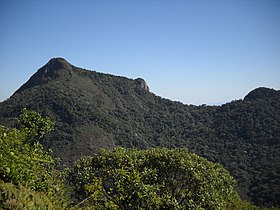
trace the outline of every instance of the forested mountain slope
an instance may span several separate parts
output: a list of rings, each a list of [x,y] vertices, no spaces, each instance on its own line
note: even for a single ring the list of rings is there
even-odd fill
[[[69,164],[82,155],[92,155],[99,147],[112,148],[117,146],[141,148],[160,147],[187,147],[190,151],[207,158],[208,160],[220,163],[232,173],[238,180],[238,190],[243,198],[251,200],[257,204],[268,206],[272,205],[279,206],[280,186],[280,91],[266,88],[258,88],[249,93],[243,100],[234,101],[220,106],[199,106],[187,105],[161,98],[150,92],[146,82],[142,79],[131,79],[90,71],[73,66],[60,57],[51,60],[34,74],[28,81],[7,100],[0,104],[0,123],[9,126],[13,126],[15,117],[18,117],[23,108],[32,109],[41,113],[45,116],[49,116],[55,120],[55,131],[47,136],[44,141],[45,146],[52,148],[54,156],[61,158],[63,162]]]

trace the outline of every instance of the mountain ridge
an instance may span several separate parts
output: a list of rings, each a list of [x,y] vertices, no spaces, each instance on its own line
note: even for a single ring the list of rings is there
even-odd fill
[[[14,120],[20,113],[23,108],[32,109],[52,118],[56,121],[55,131],[47,136],[43,142],[46,147],[52,148],[54,156],[61,158],[63,163],[69,164],[81,156],[93,154],[100,147],[111,148],[119,146],[144,149],[154,147],[165,147],[169,148],[180,147],[187,148],[191,151],[206,158],[211,161],[220,163],[236,177],[239,183],[238,190],[242,197],[264,206],[280,206],[278,199],[280,190],[280,171],[278,162],[280,162],[280,102],[279,91],[264,88],[252,90],[242,99],[218,106],[201,106],[187,105],[162,98],[150,92],[146,81],[140,78],[134,79],[86,70],[72,65],[62,58],[56,58],[51,60],[39,70],[7,100],[0,103],[0,124],[11,126],[15,124]]]
[[[33,84],[40,84],[44,81],[42,81],[42,76],[46,80],[51,79],[55,79],[55,76],[59,76],[59,74],[57,74],[59,70],[67,70],[65,71],[69,73],[69,78],[72,78],[73,68],[78,68],[78,69],[92,72],[96,72],[97,71],[92,70],[88,70],[77,67],[71,64],[65,59],[61,57],[56,57],[58,58],[53,58],[51,59],[42,67],[34,74],[31,76],[29,80],[20,87],[15,93],[29,87],[32,87]],[[275,90],[271,88],[263,87],[258,87],[249,92],[244,98],[244,100],[253,100],[263,96],[264,97],[272,97],[276,95],[276,94],[280,94],[280,90]],[[146,82],[143,78],[138,78],[136,80],[144,90],[149,90],[149,87]],[[104,75],[116,76],[115,75],[110,74],[106,74]],[[122,76],[117,76],[115,77],[120,77],[127,78]],[[102,74],[104,74],[99,72],[97,73]]]

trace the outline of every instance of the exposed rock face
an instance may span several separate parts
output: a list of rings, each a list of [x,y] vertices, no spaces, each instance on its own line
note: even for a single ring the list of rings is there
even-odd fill
[[[136,80],[142,89],[149,91],[149,88],[145,80],[141,78],[137,78]]]
[[[46,65],[48,68],[48,69],[52,70],[59,69],[72,69],[72,65],[69,63],[63,58],[54,58],[50,60]]]

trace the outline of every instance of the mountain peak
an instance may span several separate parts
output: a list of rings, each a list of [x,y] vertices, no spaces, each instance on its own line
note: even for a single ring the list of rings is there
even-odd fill
[[[21,91],[25,89],[31,88],[31,87],[46,83],[54,79],[61,78],[69,78],[71,75],[73,71],[73,65],[72,65],[67,61],[63,58],[52,58],[49,62],[39,69],[35,74],[31,76],[31,78],[16,91],[16,93]]]
[[[69,62],[65,59],[61,57],[54,57],[56,58],[52,58],[48,61],[51,62],[67,62],[67,63]]]
[[[65,74],[69,74],[73,69],[73,65],[72,65],[67,61],[63,58],[52,58],[51,60],[36,72],[34,76],[42,78],[56,78],[59,76],[57,75]]]
[[[72,67],[72,65],[67,61],[63,58],[53,58],[43,67],[47,67],[48,70],[66,69],[71,69]]]

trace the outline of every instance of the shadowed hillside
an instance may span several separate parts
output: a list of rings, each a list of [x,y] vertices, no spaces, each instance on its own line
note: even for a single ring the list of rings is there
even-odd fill
[[[51,60],[34,74],[28,81],[7,100],[0,104],[0,123],[9,126],[15,126],[14,118],[19,116],[23,108],[32,109],[55,120],[55,130],[44,139],[45,146],[52,148],[54,156],[62,159],[63,163],[70,164],[82,155],[91,155],[100,147],[111,148],[118,146],[146,149],[152,147],[165,147],[170,148],[183,147],[214,162],[219,162],[238,179],[238,190],[242,197],[252,201],[259,205],[271,206],[272,205],[279,206],[280,186],[280,92],[272,89],[264,88],[258,88],[249,93],[243,100],[239,100],[219,106],[190,106],[159,97],[149,91],[147,83],[142,79],[131,79],[90,71],[73,66],[60,57]]]

